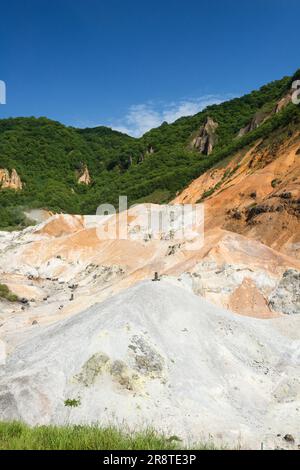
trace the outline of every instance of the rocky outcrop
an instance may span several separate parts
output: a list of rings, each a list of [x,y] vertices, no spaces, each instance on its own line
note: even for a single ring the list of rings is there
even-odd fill
[[[275,107],[273,111],[274,114],[276,114],[282,110],[291,102],[292,98],[292,92],[290,92],[282,98],[277,102]]]
[[[153,146],[151,146],[147,149],[146,154],[147,155],[151,155],[155,153]]]
[[[237,137],[241,137],[256,129],[267,120],[284,109],[292,100],[292,90],[291,90],[277,102],[275,106],[271,112],[265,112],[261,110],[257,112],[248,124],[243,128],[239,130]]]
[[[276,284],[276,280],[268,270],[262,267],[246,266],[241,263],[219,263],[214,259],[209,257],[196,264],[191,273],[193,291],[215,304],[222,306],[242,315],[264,318],[270,318],[272,315],[267,300],[271,290],[275,288]],[[230,244],[230,237],[227,238],[220,245],[216,247],[216,251],[223,250],[222,244]],[[254,251],[256,250],[255,244],[252,244]],[[239,240],[236,237],[235,243]],[[258,252],[255,253],[259,256]]]
[[[12,169],[11,173],[6,169],[0,169],[0,188],[3,189],[9,189],[20,190],[23,188],[23,184],[16,170]]]
[[[219,125],[209,117],[208,117],[205,122],[203,126],[199,129],[196,136],[192,139],[191,147],[206,155],[210,155],[212,153],[213,149],[217,142],[216,131]]]
[[[140,154],[137,160],[138,165],[139,164],[144,162],[145,158],[154,154],[155,152],[154,147],[150,145],[145,152]]]
[[[85,165],[82,172],[81,176],[79,177],[78,182],[79,184],[83,184],[87,185],[91,184],[91,179],[87,165]]]
[[[300,314],[300,271],[293,269],[288,269],[284,274],[277,287],[272,293],[269,299],[269,304],[272,310],[281,312],[285,314],[291,315],[296,314]]]
[[[240,130],[237,137],[241,137],[245,135],[259,127],[268,117],[265,113],[259,112],[257,113],[256,113],[252,119],[244,128],[240,129]]]

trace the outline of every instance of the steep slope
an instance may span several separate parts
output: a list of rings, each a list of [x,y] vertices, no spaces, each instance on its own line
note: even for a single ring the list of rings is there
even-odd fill
[[[193,203],[203,201],[205,205],[206,215],[206,229],[217,227],[242,234],[248,237],[259,241],[281,252],[299,258],[300,248],[300,131],[291,129],[269,134],[265,139],[260,139],[247,149],[239,152],[225,162],[208,171],[193,182],[179,195],[175,198],[174,203]]]

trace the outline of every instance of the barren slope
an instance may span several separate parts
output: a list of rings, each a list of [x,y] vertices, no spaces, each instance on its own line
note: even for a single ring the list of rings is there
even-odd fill
[[[217,227],[242,234],[252,239],[258,240],[267,245],[283,253],[290,255],[299,259],[300,241],[300,136],[298,132],[293,135],[275,142],[270,139],[266,139],[258,142],[248,150],[240,152],[228,161],[200,176],[175,199],[172,203],[192,203],[204,201],[206,212],[206,230]]]
[[[283,446],[282,436],[290,432],[299,442],[299,402],[300,396],[298,347],[299,343],[299,317],[283,318],[267,322],[238,316],[216,307],[197,296],[177,281],[146,281],[69,319],[50,327],[42,327],[32,332],[10,357],[0,373],[0,420],[22,419],[30,423],[125,423],[134,429],[151,425],[173,435],[190,444],[211,437],[215,443],[255,448],[263,441],[266,447]],[[76,399],[78,407],[70,408],[63,402]]]

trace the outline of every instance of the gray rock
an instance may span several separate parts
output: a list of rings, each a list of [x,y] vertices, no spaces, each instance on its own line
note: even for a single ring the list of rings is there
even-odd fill
[[[300,272],[294,269],[289,269],[284,272],[283,276],[275,290],[272,292],[269,298],[269,306],[275,311],[286,314],[291,315],[296,314],[300,314]]]

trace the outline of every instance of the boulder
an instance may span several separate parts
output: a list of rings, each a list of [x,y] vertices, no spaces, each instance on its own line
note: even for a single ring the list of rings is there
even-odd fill
[[[78,183],[81,184],[89,185],[91,183],[91,179],[87,165],[85,165],[83,169],[82,173],[78,180]]]
[[[300,271],[293,269],[289,269],[284,272],[281,280],[276,288],[271,294],[269,300],[269,304],[271,308],[275,311],[290,315],[296,314],[300,314]]]

